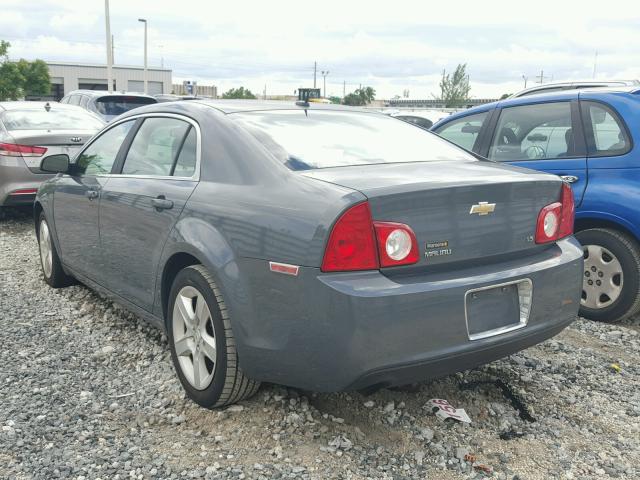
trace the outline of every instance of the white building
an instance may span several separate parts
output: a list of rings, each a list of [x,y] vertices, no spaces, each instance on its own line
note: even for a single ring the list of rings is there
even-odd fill
[[[107,66],[102,64],[85,64],[58,62],[47,62],[52,85],[52,96],[54,100],[59,100],[65,95],[74,90],[81,89],[107,90]],[[123,66],[112,66],[112,73],[114,84],[114,90],[121,91],[144,92],[144,71],[143,67]],[[152,67],[147,69],[148,79],[148,93],[152,95],[163,93],[170,93],[172,89],[172,70]]]

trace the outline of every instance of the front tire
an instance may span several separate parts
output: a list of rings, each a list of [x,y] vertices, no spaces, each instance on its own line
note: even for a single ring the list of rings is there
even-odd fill
[[[640,254],[637,242],[627,235],[613,229],[601,228],[582,230],[575,235],[583,246],[585,266],[583,280],[583,290],[580,311],[580,315],[588,319],[612,323],[616,323],[640,311]]]
[[[47,220],[43,212],[41,212],[39,218],[37,234],[43,277],[46,283],[53,288],[59,288],[68,286],[74,283],[73,277],[67,275],[64,271],[57,252]]]
[[[171,289],[167,314],[167,329],[172,358],[177,374],[188,396],[198,404],[206,408],[216,408],[235,403],[251,396],[257,392],[260,383],[245,376],[239,366],[237,353],[227,308],[219,290],[209,272],[201,265],[193,265],[185,268],[178,273]]]

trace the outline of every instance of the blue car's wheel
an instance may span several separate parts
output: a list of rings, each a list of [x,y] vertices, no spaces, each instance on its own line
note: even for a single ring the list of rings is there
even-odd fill
[[[260,383],[246,377],[238,365],[238,358],[228,312],[220,292],[208,271],[202,265],[194,265],[181,270],[174,280],[169,299],[167,330],[174,365],[178,376],[189,397],[204,408],[215,408],[231,404],[252,396],[258,390]]]
[[[611,229],[593,228],[576,233],[577,239],[582,243],[584,251],[584,273],[580,315],[593,320],[608,322],[617,322],[636,313],[640,310],[640,253],[637,243],[626,235]]]

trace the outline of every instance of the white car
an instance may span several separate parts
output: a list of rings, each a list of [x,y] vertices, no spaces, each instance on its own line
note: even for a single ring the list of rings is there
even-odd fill
[[[437,110],[396,110],[388,114],[391,116],[426,129],[429,129],[438,121],[450,115],[450,113]]]

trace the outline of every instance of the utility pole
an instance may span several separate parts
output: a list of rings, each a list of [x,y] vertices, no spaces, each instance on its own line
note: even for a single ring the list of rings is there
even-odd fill
[[[313,86],[315,90],[316,87],[316,82],[317,66],[317,62],[314,62],[314,81]]]
[[[110,31],[109,1],[110,0],[105,0],[105,24],[106,28],[107,58],[107,89],[110,94],[113,90],[112,63],[113,62],[112,53],[112,48],[111,41],[112,39]]]
[[[144,23],[144,93],[148,95],[148,81],[147,60],[147,29],[148,25],[146,19],[139,18],[138,21]]]
[[[527,87],[527,85],[528,77],[523,74],[522,77],[522,78],[524,81],[524,89],[528,88]]]
[[[346,95],[346,82],[347,81],[343,80],[343,99]]]
[[[596,71],[598,55],[598,51],[596,49],[595,54],[593,68],[593,77],[595,80],[596,76]]]
[[[113,65],[115,62],[115,47],[114,36],[112,33],[111,38],[111,59]]]
[[[542,70],[541,70],[539,78],[539,81],[535,83],[540,83],[540,84],[544,83],[544,79],[545,79],[544,75],[544,71]]]
[[[326,76],[330,73],[327,69],[327,71],[321,71],[321,75],[323,76],[323,81],[324,89],[323,87],[324,92],[323,97],[326,98]]]

